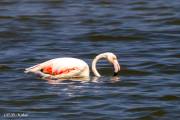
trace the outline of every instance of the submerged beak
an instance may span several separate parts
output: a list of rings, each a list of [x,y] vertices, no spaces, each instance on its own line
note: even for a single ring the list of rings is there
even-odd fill
[[[113,64],[114,66],[114,76],[118,75],[118,73],[120,70],[120,66],[117,60],[114,60]]]

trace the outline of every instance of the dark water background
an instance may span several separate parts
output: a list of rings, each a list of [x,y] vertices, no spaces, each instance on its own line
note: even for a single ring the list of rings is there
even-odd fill
[[[0,3],[0,100],[0,109],[1,119],[25,119],[32,120],[36,119],[49,120],[81,120],[85,119],[92,120],[135,120],[176,120],[180,119],[180,23],[180,0],[116,0],[78,0],[80,1],[64,0],[1,0]],[[122,67],[119,81],[112,80],[112,66],[105,61],[98,62],[98,70],[104,75],[95,82],[65,82],[58,84],[49,84],[48,81],[42,80],[35,76],[23,73],[24,68],[54,58],[68,56],[80,58],[84,60],[90,65],[93,58],[98,54],[106,51],[110,51],[116,54]],[[18,117],[18,113],[27,115]]]

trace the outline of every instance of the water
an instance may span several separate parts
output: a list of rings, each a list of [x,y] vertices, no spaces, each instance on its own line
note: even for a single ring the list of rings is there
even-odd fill
[[[170,120],[179,118],[180,104],[180,45],[180,2],[177,0],[155,0],[151,1],[139,0],[126,0],[122,1],[112,0],[102,0],[98,1],[92,0],[81,1],[61,0],[0,0],[0,78],[1,82],[0,91],[0,111],[1,119],[31,119],[53,120],[57,119],[66,120],[79,120],[77,119],[102,120]],[[93,58],[98,54],[107,51],[112,52],[116,54],[122,67],[119,80],[112,79],[112,66],[105,61],[98,62],[98,69],[103,76],[95,81],[91,72],[91,82],[66,81],[58,84],[50,84],[53,82],[40,79],[33,75],[23,73],[25,68],[53,58],[67,56],[80,58],[86,61],[90,65]]]

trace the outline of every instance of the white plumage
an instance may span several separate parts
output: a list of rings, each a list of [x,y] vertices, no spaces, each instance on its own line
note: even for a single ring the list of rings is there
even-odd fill
[[[65,58],[57,58],[50,60],[47,61],[36,65],[25,69],[25,73],[29,73],[29,72],[40,75],[41,76],[44,78],[55,79],[59,79],[80,78],[88,78],[89,76],[90,70],[89,72],[89,67],[87,63],[80,59],[67,57],[63,57]],[[100,77],[100,75],[96,69],[96,64],[98,60],[102,58],[106,58],[110,63],[114,64],[115,73],[118,73],[116,72],[120,71],[120,66],[117,60],[117,57],[112,53],[106,52],[108,53],[103,53],[95,57],[95,58],[92,63],[92,70],[96,76]]]

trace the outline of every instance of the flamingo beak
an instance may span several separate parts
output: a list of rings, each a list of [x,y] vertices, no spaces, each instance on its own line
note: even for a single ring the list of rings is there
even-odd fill
[[[114,76],[117,76],[119,71],[120,71],[120,66],[117,60],[115,60],[113,61],[114,69]]]

